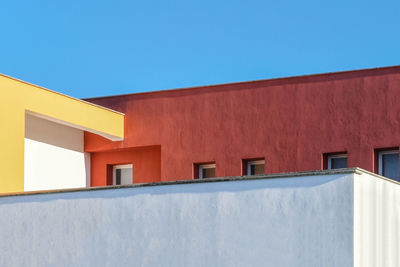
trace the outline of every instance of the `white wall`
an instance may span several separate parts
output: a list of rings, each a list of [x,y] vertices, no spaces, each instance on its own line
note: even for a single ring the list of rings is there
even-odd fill
[[[399,253],[400,243],[400,185],[391,181],[376,177],[372,175],[355,176],[354,187],[354,236],[355,244],[354,249],[355,267],[370,267],[374,266],[395,267],[400,266],[400,257]]]
[[[26,116],[25,139],[25,161],[24,190],[28,191],[52,189],[69,188],[86,187],[90,174],[90,154],[84,153],[84,138],[83,131],[66,126],[27,114]]]
[[[328,267],[333,266],[348,267],[353,266],[353,173],[331,175],[205,183],[197,183],[99,190],[6,197],[0,197],[0,266],[154,266],[158,267],[215,266]]]

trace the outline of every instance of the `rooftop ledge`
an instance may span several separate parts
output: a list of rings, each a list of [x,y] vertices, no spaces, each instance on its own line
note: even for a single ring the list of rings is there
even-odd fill
[[[0,72],[0,76],[3,77],[22,83],[42,90],[68,98],[78,102],[84,103],[92,106],[118,114],[122,115],[126,115],[123,113],[118,111],[102,106],[95,104],[91,102],[86,101],[83,99],[76,98],[59,92],[49,89],[45,87],[34,84],[17,78],[1,73]]]
[[[322,175],[349,174],[353,173],[359,175],[363,173],[368,174],[387,181],[400,185],[399,182],[368,171],[358,167],[354,167],[352,168],[348,168],[329,170],[321,170],[307,171],[295,172],[277,173],[261,175],[245,176],[235,176],[215,178],[183,180],[159,182],[146,183],[142,183],[130,185],[112,186],[102,186],[86,188],[60,189],[53,190],[33,191],[28,192],[6,193],[0,194],[0,197],[21,196],[44,194],[69,193],[74,192],[89,191],[106,190],[115,189],[134,188],[154,186],[163,186],[183,184],[190,184],[207,183],[252,180],[274,179],[279,178],[292,178],[305,176]]]

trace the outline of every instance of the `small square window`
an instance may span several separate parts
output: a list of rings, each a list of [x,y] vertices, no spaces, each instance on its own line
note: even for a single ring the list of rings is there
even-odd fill
[[[127,164],[123,165],[114,165],[113,168],[113,185],[128,185],[133,184],[133,168],[132,164]]]
[[[398,181],[399,179],[399,151],[397,150],[382,150],[378,152],[378,173],[381,175],[394,180]]]
[[[200,179],[215,178],[216,176],[216,164],[214,163],[208,163],[206,164],[194,164],[194,178],[196,179]]]
[[[265,173],[265,160],[256,160],[254,161],[248,161],[247,164],[247,175],[261,175]]]
[[[347,154],[329,154],[331,155],[327,155],[327,169],[335,169],[346,168],[348,167],[347,162]]]
[[[242,175],[260,175],[265,174],[265,160],[262,158],[258,158],[260,159],[246,159],[242,160]]]

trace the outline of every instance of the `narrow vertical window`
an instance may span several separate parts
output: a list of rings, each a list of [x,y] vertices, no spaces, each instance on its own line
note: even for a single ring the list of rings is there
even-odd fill
[[[346,168],[348,167],[347,162],[347,154],[330,154],[332,155],[327,155],[327,169],[333,169]]]
[[[132,164],[128,164],[124,165],[114,165],[113,168],[113,185],[126,185],[133,184],[133,168]]]
[[[387,150],[383,151],[379,151],[378,158],[379,156],[378,163],[379,168],[377,172],[381,175],[394,180],[398,181],[399,179],[399,151],[397,150]]]

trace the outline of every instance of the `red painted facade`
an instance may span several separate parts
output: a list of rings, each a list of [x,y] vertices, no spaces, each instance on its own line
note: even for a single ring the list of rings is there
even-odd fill
[[[217,177],[242,175],[242,159],[265,158],[265,172],[270,173],[300,171],[322,169],[324,164],[323,153],[348,152],[348,167],[356,166],[372,171],[376,169],[375,149],[400,147],[400,66],[375,69],[296,77],[164,91],[89,99],[88,101],[117,110],[126,114],[125,125],[125,140],[120,142],[111,142],[90,133],[85,133],[85,150],[92,153],[92,185],[107,185],[107,165],[123,163],[134,163],[134,182],[164,181],[171,180],[188,179],[193,177],[193,164],[203,162],[215,162]]]

